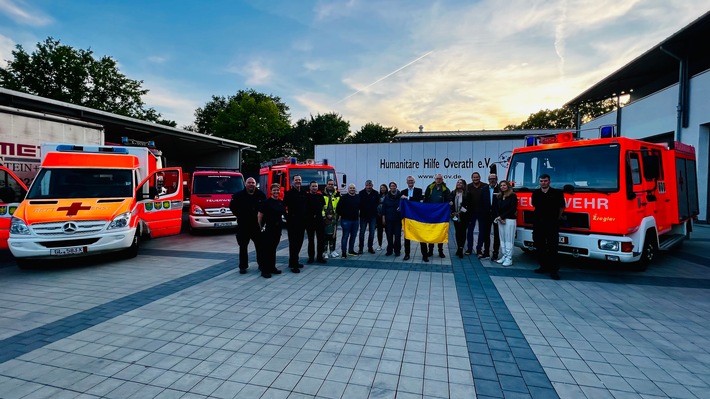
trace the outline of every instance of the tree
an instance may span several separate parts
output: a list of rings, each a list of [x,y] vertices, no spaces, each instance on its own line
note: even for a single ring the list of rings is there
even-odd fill
[[[211,101],[195,111],[195,122],[192,128],[199,132],[256,145],[260,154],[245,153],[243,168],[248,171],[258,170],[259,162],[277,157],[293,155],[294,151],[288,139],[291,129],[288,111],[289,107],[284,104],[279,97],[268,95],[250,90],[240,90],[234,95],[227,98],[220,96],[213,96]]]
[[[303,159],[314,158],[314,146],[317,144],[328,144],[345,143],[350,131],[350,122],[343,120],[341,116],[333,112],[334,113],[318,114],[315,118],[311,115],[309,121],[304,118],[300,119],[292,129],[290,140],[292,144],[297,156]]]
[[[77,50],[61,43],[49,36],[44,42],[37,43],[37,49],[29,55],[20,44],[12,51],[13,59],[8,61],[7,67],[0,67],[0,86],[14,90],[117,114],[172,126],[177,123],[162,119],[160,114],[152,108],[146,108],[142,98],[149,91],[141,88],[143,81],[129,79],[119,71],[115,60],[106,56],[95,60],[92,50]]]
[[[391,127],[385,127],[377,123],[370,122],[361,127],[361,129],[354,134],[347,137],[345,142],[352,143],[391,143],[399,132],[397,128]]]
[[[574,128],[576,125],[576,110],[571,107],[564,106],[564,107],[552,110],[546,109],[532,114],[524,121],[519,125],[507,125],[504,130],[543,129],[559,129]],[[600,101],[581,104],[577,106],[581,116],[582,123],[586,123],[590,120],[614,110],[616,107],[615,101],[610,99]]]

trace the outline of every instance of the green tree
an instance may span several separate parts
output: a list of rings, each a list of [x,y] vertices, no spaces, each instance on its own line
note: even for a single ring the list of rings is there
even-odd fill
[[[314,158],[314,148],[316,144],[328,144],[345,143],[350,132],[350,123],[344,120],[339,114],[332,112],[333,113],[319,114],[314,117],[311,115],[309,120],[304,118],[300,119],[292,129],[290,140],[297,156],[302,159]]]
[[[354,134],[347,137],[345,142],[352,143],[389,143],[393,142],[394,138],[399,132],[397,128],[391,127],[385,127],[378,123],[370,122],[361,127],[361,129]]]
[[[195,111],[195,122],[192,126],[192,130],[233,140],[256,145],[260,154],[245,151],[243,169],[250,172],[258,170],[259,162],[277,157],[293,155],[294,151],[292,146],[288,140],[291,131],[288,108],[278,97],[257,92],[252,89],[239,91],[234,95],[227,98],[220,96],[213,96],[211,101]]]
[[[546,109],[532,114],[524,121],[519,125],[508,125],[503,129],[507,130],[538,129],[559,129],[574,128],[576,125],[576,109],[565,105],[564,107],[552,110]],[[585,123],[595,118],[616,109],[616,102],[612,99],[608,99],[600,101],[582,104],[578,105],[582,123]]]
[[[143,82],[128,78],[120,72],[114,59],[106,56],[95,59],[91,50],[78,50],[63,44],[49,36],[44,42],[39,42],[35,51],[29,55],[20,44],[12,51],[13,59],[7,61],[7,67],[0,67],[0,86],[14,90],[117,114],[172,126],[176,126],[175,122],[162,119],[160,114],[152,108],[146,108],[142,98],[149,91],[141,87]]]

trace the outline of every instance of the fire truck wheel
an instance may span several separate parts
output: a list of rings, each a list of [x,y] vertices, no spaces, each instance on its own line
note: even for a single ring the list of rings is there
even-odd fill
[[[649,230],[646,234],[643,245],[643,248],[641,256],[638,262],[634,266],[634,270],[641,272],[646,270],[653,260],[658,250],[658,244],[656,240],[656,236],[654,230]]]

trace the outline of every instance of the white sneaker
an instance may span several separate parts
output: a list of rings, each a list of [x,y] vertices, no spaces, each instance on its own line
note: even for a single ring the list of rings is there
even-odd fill
[[[505,262],[505,257],[500,257],[499,259],[495,260],[496,263],[501,264]]]
[[[331,255],[334,259],[335,258],[339,257],[339,253],[335,251],[333,251],[332,253],[331,251]]]
[[[507,267],[514,265],[513,264],[512,259],[506,259],[502,264],[502,266]]]
[[[324,252],[323,255],[323,259],[328,259],[329,257],[327,252]]]
[[[382,249],[381,245],[380,247],[379,245],[377,248],[377,251],[381,251]]]

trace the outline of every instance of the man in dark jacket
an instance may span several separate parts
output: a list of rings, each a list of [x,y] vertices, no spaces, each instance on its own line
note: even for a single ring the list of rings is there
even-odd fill
[[[387,241],[388,242],[387,247],[386,256],[390,256],[394,253],[395,256],[399,256],[401,248],[402,220],[400,209],[401,194],[397,189],[397,184],[394,182],[389,182],[389,190],[383,201],[382,216],[386,227]]]
[[[359,233],[359,247],[358,254],[363,254],[365,231],[367,228],[369,232],[368,239],[368,252],[374,254],[375,252],[373,247],[376,224],[377,210],[379,203],[379,194],[373,188],[373,184],[371,180],[367,180],[365,184],[365,188],[359,192],[360,202],[360,211],[359,216],[360,220]]]
[[[256,190],[256,182],[254,178],[250,177],[245,181],[245,189],[237,193],[233,194],[229,205],[230,209],[237,219],[237,228],[236,237],[239,248],[239,266],[240,274],[247,274],[248,262],[248,246],[250,241],[254,242],[255,247],[259,245],[260,230],[257,218],[260,203],[266,199],[265,194],[260,190]]]
[[[435,176],[435,181],[426,188],[424,195],[424,203],[448,203],[450,195],[450,190],[448,189],[443,181],[443,177],[440,173]],[[426,244],[422,242],[422,252],[427,252],[427,255],[423,259],[426,263],[429,257],[433,257],[433,250],[434,244],[428,244],[428,249],[426,248]],[[445,258],[443,247],[443,243],[438,243],[438,249],[439,257]]]
[[[473,172],[471,177],[473,182],[467,185],[466,196],[466,216],[469,221],[467,233],[467,240],[468,248],[465,255],[471,255],[473,250],[473,234],[477,223],[479,232],[476,248],[476,252],[479,258],[486,258],[487,256],[483,254],[482,249],[485,239],[489,235],[488,220],[491,206],[488,185],[482,182],[479,172]]]
[[[491,205],[487,226],[489,226],[489,232],[491,231],[490,227],[492,227],[493,239],[493,251],[491,257],[492,261],[498,259],[500,246],[499,227],[498,223],[493,222],[497,216],[495,213],[497,198],[496,194],[500,192],[500,188],[498,186],[498,181],[497,174],[491,173],[488,178],[488,188]],[[490,245],[490,234],[487,234],[484,240],[484,246],[483,253],[486,257],[489,255]]]
[[[406,178],[407,188],[401,191],[401,200],[409,200],[419,202],[423,202],[424,198],[422,188],[414,188],[415,180],[413,176],[409,176]],[[410,240],[406,239],[404,241],[404,251],[405,255],[403,259],[405,261],[410,259],[410,250],[411,244]],[[423,249],[422,254],[423,258],[428,260],[428,256],[427,251]]]
[[[308,259],[307,263],[312,264],[316,255],[318,263],[327,263],[323,256],[325,246],[324,229],[324,222],[322,214],[325,203],[325,198],[318,190],[318,183],[315,181],[311,181],[309,187],[309,191],[306,196],[307,200],[307,204],[305,225],[308,241]],[[313,242],[316,241],[317,245]]]
[[[289,268],[294,273],[299,273],[303,265],[299,261],[299,255],[304,241],[306,208],[306,191],[301,189],[302,179],[301,175],[294,175],[291,187],[284,195],[284,204],[286,208],[287,216],[287,228],[289,247]]]

